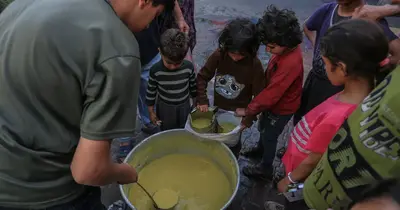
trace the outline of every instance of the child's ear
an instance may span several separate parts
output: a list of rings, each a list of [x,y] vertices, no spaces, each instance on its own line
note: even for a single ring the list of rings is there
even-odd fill
[[[338,62],[338,66],[340,70],[342,75],[345,76],[347,76],[347,65],[346,64],[342,62]]]

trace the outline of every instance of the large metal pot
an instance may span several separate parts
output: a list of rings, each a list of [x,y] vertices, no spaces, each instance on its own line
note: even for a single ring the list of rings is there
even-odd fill
[[[235,157],[228,147],[220,142],[203,139],[200,138],[183,129],[178,129],[176,130],[171,130],[162,132],[149,137],[136,146],[128,155],[125,162],[130,164],[139,171],[147,164],[154,160],[169,154],[183,153],[198,154],[212,159],[224,173],[230,182],[232,194],[230,198],[222,208],[225,209],[229,206],[236,194],[239,186],[240,175],[239,170],[238,163]],[[129,194],[132,184],[128,185],[120,185],[120,191],[126,203],[134,210],[137,210],[128,199]]]

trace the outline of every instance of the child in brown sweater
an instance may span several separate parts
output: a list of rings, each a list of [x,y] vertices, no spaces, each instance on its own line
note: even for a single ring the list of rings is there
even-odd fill
[[[200,71],[197,76],[197,108],[204,112],[208,110],[209,103],[206,92],[208,83],[215,75],[214,92],[214,105],[222,109],[230,111],[234,111],[238,108],[247,107],[253,97],[257,95],[265,86],[265,78],[263,68],[261,62],[257,57],[257,53],[259,46],[259,39],[256,30],[256,26],[249,19],[235,19],[224,28],[219,38],[219,47],[208,59],[205,65]],[[242,121],[242,128],[250,127],[255,119],[254,117],[245,117]],[[241,145],[240,143],[232,149],[236,156],[240,150]]]

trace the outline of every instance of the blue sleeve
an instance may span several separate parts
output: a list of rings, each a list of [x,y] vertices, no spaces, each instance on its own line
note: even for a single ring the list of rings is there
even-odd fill
[[[325,19],[326,15],[330,14],[331,9],[337,3],[326,3],[317,9],[307,20],[305,24],[308,30],[313,31],[315,31],[319,30],[322,26],[323,22]]]
[[[399,38],[396,36],[398,35],[394,34],[394,33],[390,28],[387,21],[385,20],[387,19],[381,19],[379,22],[379,23],[381,26],[383,30],[389,41],[389,42],[394,40]]]

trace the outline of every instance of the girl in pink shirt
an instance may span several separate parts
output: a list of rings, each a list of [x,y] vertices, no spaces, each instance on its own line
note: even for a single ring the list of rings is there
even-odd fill
[[[388,53],[388,41],[382,30],[377,24],[361,20],[347,20],[331,27],[321,41],[321,48],[322,58],[325,64],[328,78],[333,85],[337,86],[344,85],[344,90],[328,99],[305,115],[293,130],[288,147],[283,159],[287,176],[278,183],[278,190],[281,192],[286,192],[289,184],[300,182],[304,181],[311,173],[316,166],[334,136],[342,124],[369,93],[374,88],[378,74],[383,68],[387,68],[389,61],[387,57]]]

